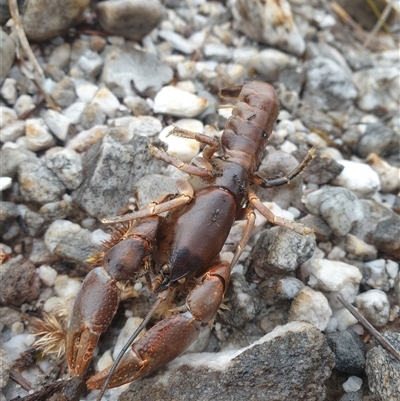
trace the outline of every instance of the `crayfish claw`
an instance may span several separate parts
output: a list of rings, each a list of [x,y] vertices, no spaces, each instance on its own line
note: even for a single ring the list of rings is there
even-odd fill
[[[78,376],[83,376],[90,362],[100,336],[109,326],[118,308],[120,301],[120,291],[116,285],[115,280],[112,279],[103,268],[98,267],[94,269],[88,274],[76,299],[74,306],[71,320],[68,328],[67,345],[67,358],[70,369]]]

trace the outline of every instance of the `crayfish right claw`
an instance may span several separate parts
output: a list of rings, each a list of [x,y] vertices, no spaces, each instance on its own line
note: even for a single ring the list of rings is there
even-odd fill
[[[71,319],[68,330],[67,343],[67,358],[70,369],[78,376],[83,376],[90,362],[100,336],[109,326],[118,308],[120,300],[120,292],[113,279],[107,273],[103,268],[98,267],[94,269],[88,274],[76,299],[73,310]]]

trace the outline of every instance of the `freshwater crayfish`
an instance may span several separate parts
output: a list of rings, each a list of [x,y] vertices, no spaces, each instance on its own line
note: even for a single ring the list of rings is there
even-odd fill
[[[190,165],[149,144],[149,149],[152,156],[171,164],[190,175],[190,180],[177,180],[178,195],[168,194],[135,212],[103,221],[109,223],[134,221],[119,242],[106,251],[99,267],[95,268],[88,274],[76,299],[70,324],[67,345],[67,358],[71,371],[78,376],[83,376],[90,362],[100,335],[109,327],[121,300],[117,282],[134,281],[141,277],[145,277],[150,290],[158,294],[157,301],[141,326],[145,326],[155,310],[162,302],[169,301],[183,288],[186,299],[185,304],[175,309],[175,313],[157,323],[142,337],[132,345],[130,352],[124,353],[120,362],[116,361],[112,369],[108,368],[87,380],[88,388],[95,389],[116,387],[148,374],[177,357],[197,338],[200,326],[207,324],[213,319],[222,301],[229,282],[231,271],[248,241],[255,221],[255,208],[272,223],[283,226],[304,235],[314,231],[294,222],[275,216],[260,200],[250,186],[255,184],[263,188],[277,187],[286,184],[300,173],[312,159],[315,150],[310,150],[304,160],[287,176],[271,179],[263,179],[254,174],[260,163],[279,110],[278,98],[272,86],[261,82],[251,82],[244,85],[223,90],[222,95],[239,98],[220,140],[174,127],[173,135],[194,139],[205,145],[202,156],[194,158]],[[231,263],[220,261],[219,254],[234,222],[246,218],[246,225],[240,241]],[[165,218],[159,214],[168,212]],[[214,156],[219,151],[221,156]]]

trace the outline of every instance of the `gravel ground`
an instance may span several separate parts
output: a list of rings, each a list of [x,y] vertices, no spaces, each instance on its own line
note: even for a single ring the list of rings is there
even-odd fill
[[[373,2],[386,18],[381,31],[375,32],[376,16],[364,0],[330,2],[325,0],[245,1],[124,0],[95,2],[31,0],[20,5],[21,21],[10,16],[6,1],[1,1],[0,142],[1,292],[0,297],[1,351],[0,400],[95,400],[98,392],[87,390],[82,380],[70,377],[65,356],[65,333],[75,298],[87,273],[94,267],[89,261],[111,237],[111,229],[100,221],[142,206],[165,193],[176,193],[175,181],[188,175],[148,155],[148,141],[188,163],[203,150],[198,142],[169,135],[173,125],[219,137],[231,112],[231,103],[219,97],[219,89],[255,80],[273,84],[280,98],[280,112],[258,174],[272,179],[292,171],[313,146],[317,153],[302,175],[281,188],[255,189],[262,202],[277,215],[315,229],[315,233],[302,236],[282,227],[273,227],[258,212],[254,231],[233,272],[223,305],[212,325],[203,326],[199,337],[182,356],[152,375],[106,392],[104,399],[125,401],[142,400],[366,400],[397,401],[400,390],[400,362],[391,357],[337,299],[338,294],[353,305],[400,352],[400,121],[399,4],[382,0]],[[124,298],[111,327],[102,335],[87,376],[109,366],[156,298],[141,280],[124,287]],[[245,224],[241,220],[234,224],[220,256],[231,261]],[[18,29],[23,27],[34,57],[29,56],[27,45],[19,45]],[[212,209],[204,224],[217,217]]]

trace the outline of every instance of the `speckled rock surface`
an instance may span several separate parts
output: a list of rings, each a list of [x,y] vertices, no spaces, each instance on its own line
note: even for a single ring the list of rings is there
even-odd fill
[[[160,376],[149,377],[132,384],[129,390],[120,396],[119,401],[133,401],[146,400],[150,397],[154,399],[173,399],[188,400],[192,397],[204,401],[211,399],[222,400],[233,399],[242,401],[247,400],[281,400],[282,395],[287,399],[293,399],[293,394],[300,398],[315,399],[323,399],[325,395],[325,387],[324,383],[333,367],[334,357],[321,333],[311,325],[307,323],[296,322],[276,329],[245,349],[223,353],[209,354],[189,354],[178,359],[160,372]],[[316,364],[321,368],[314,375],[310,368]],[[290,361],[291,366],[289,370],[282,367],[286,365],[285,360]],[[186,380],[181,380],[183,374]],[[310,347],[315,351],[309,352]],[[269,387],[266,383],[272,383]]]
[[[367,353],[366,371],[370,387],[375,399],[382,401],[395,401],[398,397],[400,385],[400,362],[396,360],[379,346],[377,346]],[[400,333],[386,332],[383,336],[398,350],[400,350]]]

